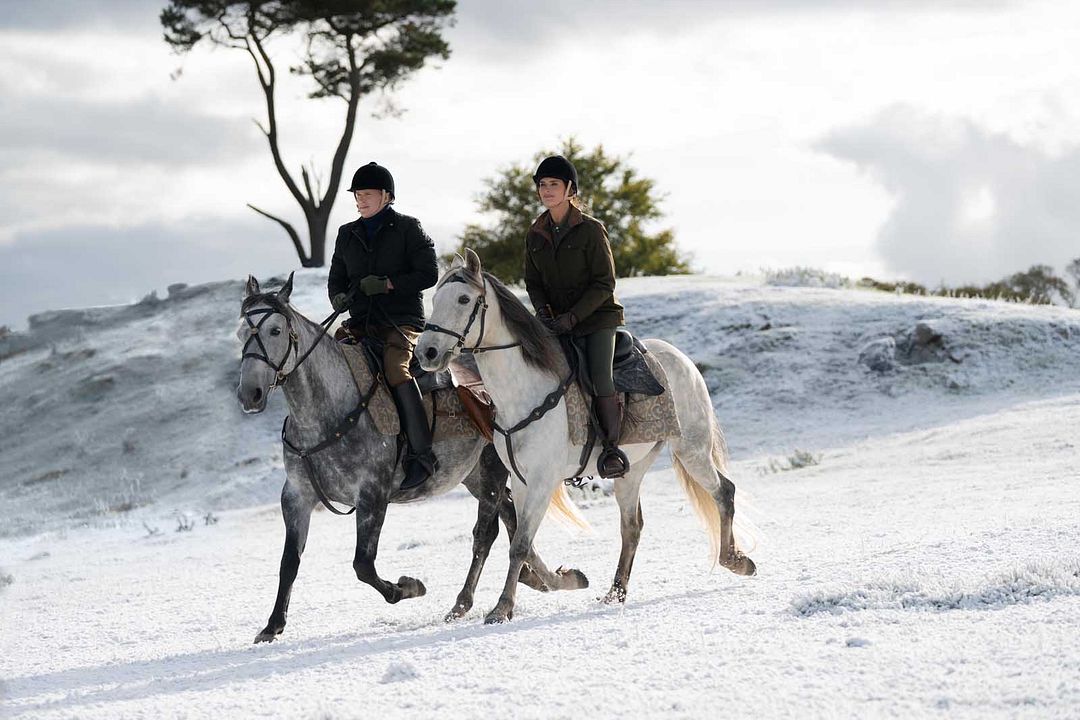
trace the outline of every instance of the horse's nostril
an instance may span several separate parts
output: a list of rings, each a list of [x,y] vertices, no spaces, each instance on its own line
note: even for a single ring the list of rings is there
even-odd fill
[[[261,388],[256,388],[253,399],[253,402],[257,403],[261,400],[263,393]]]
[[[434,360],[438,353],[437,349],[434,347],[428,347],[424,353],[425,357],[429,360]]]

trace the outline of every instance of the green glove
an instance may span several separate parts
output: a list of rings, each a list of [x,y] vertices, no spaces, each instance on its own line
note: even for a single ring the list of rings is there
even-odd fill
[[[331,299],[331,304],[334,310],[339,313],[343,312],[349,308],[349,297],[347,293],[337,293]]]
[[[388,292],[388,280],[386,276],[369,275],[361,279],[360,284],[361,291],[368,296],[380,294],[384,294]]]

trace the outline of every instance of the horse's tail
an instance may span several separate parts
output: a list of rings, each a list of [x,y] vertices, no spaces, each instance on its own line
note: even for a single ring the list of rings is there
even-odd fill
[[[712,567],[718,562],[721,544],[722,522],[719,506],[710,492],[695,481],[678,456],[673,453],[672,458],[674,470],[695,512],[704,526],[709,542]],[[713,411],[710,409],[709,415],[710,429],[710,458],[715,469],[720,473],[726,473],[727,455],[727,445]]]
[[[559,482],[549,504],[547,512],[559,520],[583,530],[591,530],[591,526],[580,512],[570,497],[564,484]]]

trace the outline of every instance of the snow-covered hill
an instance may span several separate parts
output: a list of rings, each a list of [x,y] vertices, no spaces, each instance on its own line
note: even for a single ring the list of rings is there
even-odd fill
[[[0,339],[0,464],[0,537],[80,524],[109,524],[148,513],[201,512],[274,502],[282,484],[278,430],[286,409],[279,394],[263,416],[243,416],[234,399],[240,346],[235,337],[242,283],[234,281],[191,287],[174,286],[164,300],[152,296],[133,306],[54,312],[32,317],[29,330]],[[631,329],[645,337],[662,337],[684,349],[702,368],[736,459],[792,453],[796,448],[813,453],[869,436],[945,423],[1015,403],[1080,390],[1080,312],[985,301],[900,297],[865,291],[775,287],[706,277],[622,279],[620,289]],[[293,301],[312,318],[327,315],[324,271],[301,271]]]
[[[250,645],[272,607],[283,538],[277,496],[283,478],[277,434],[285,409],[279,396],[263,416],[243,416],[235,406],[239,281],[172,290],[167,298],[126,307],[55,313],[35,318],[30,331],[0,342],[0,718],[321,717],[560,718],[731,717],[1075,718],[1080,712],[1080,312],[979,301],[900,297],[864,291],[769,287],[751,281],[690,277],[619,281],[630,323],[641,335],[665,337],[687,351],[702,368],[733,450],[738,515],[756,525],[757,577],[743,578],[709,567],[706,540],[669,467],[660,461],[643,484],[644,529],[625,607],[600,605],[619,554],[619,518],[610,496],[581,502],[593,534],[573,534],[554,524],[541,526],[537,547],[549,563],[579,567],[593,582],[586,591],[542,594],[522,588],[513,623],[493,628],[480,624],[499,592],[508,561],[505,533],[496,543],[478,588],[476,608],[456,625],[443,624],[469,561],[475,504],[463,491],[388,512],[377,563],[384,577],[407,573],[424,579],[429,594],[391,606],[355,578],[351,565],[355,536],[352,521],[316,512],[283,636],[272,645]],[[321,272],[298,274],[295,302],[315,319],[327,313]],[[168,515],[187,512],[184,530]]]

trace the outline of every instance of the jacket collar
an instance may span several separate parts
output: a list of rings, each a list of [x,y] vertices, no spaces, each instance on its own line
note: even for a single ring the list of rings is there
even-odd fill
[[[551,218],[550,210],[545,210],[534,222],[531,227],[531,231],[535,232],[542,236],[547,242],[553,242],[553,238],[550,230]],[[583,213],[572,202],[567,217],[568,229],[572,229],[584,222]]]
[[[381,212],[386,214],[376,233],[376,237],[383,228],[392,228],[396,225],[399,214],[392,206],[388,206]],[[361,241],[367,247],[367,239],[363,219],[359,217],[352,223],[351,231],[352,235]]]

